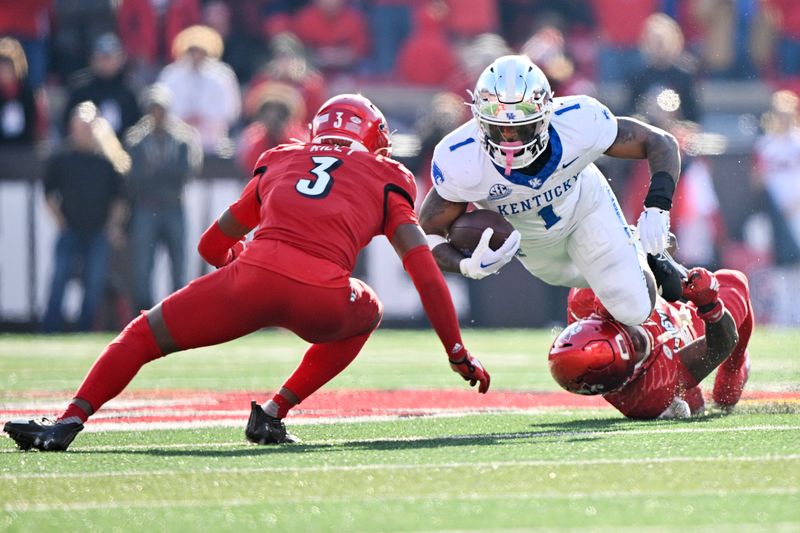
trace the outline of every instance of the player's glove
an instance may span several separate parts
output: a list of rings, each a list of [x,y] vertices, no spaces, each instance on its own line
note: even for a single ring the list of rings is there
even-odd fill
[[[697,306],[698,316],[704,321],[713,323],[721,319],[725,309],[722,303],[718,298],[719,288],[719,283],[715,275],[704,268],[700,267],[696,267],[689,271],[683,289],[683,296]]]
[[[480,383],[478,393],[486,393],[490,385],[490,375],[483,367],[480,361],[469,353],[466,349],[463,348],[456,354],[451,355],[449,360],[452,370],[460,374],[463,379],[470,382],[470,386],[475,386],[478,382]]]
[[[649,254],[657,254],[663,252],[667,245],[669,237],[670,221],[669,211],[660,209],[656,207],[646,207],[639,217],[637,225],[637,230],[642,247],[645,252]]]
[[[480,241],[473,252],[471,257],[460,260],[460,271],[466,277],[478,280],[490,275],[495,274],[505,265],[513,259],[520,246],[521,235],[517,230],[513,231],[502,245],[497,250],[493,250],[489,247],[489,243],[494,231],[492,228],[486,228],[482,234]]]

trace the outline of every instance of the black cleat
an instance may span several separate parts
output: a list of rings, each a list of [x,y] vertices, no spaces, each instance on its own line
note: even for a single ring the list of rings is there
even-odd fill
[[[667,251],[657,254],[647,254],[647,258],[648,264],[654,276],[660,295],[669,302],[675,302],[682,298],[683,290],[683,283],[686,278],[687,273],[687,269],[673,258]]]
[[[19,449],[27,451],[33,448],[43,451],[65,451],[78,433],[84,428],[83,424],[79,422],[55,422],[46,418],[38,420],[26,420],[22,419],[9,421],[5,424],[3,429],[15,442]]]
[[[257,402],[251,401],[251,411],[245,433],[247,440],[252,443],[257,444],[275,444],[296,443],[301,441],[295,436],[288,433],[282,420],[271,416],[266,413]]]

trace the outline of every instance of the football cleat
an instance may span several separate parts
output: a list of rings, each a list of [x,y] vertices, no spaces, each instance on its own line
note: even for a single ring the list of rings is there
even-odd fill
[[[71,422],[55,421],[45,418],[38,420],[13,420],[6,423],[3,429],[15,442],[19,449],[27,451],[33,448],[43,451],[65,451],[79,432],[85,427],[79,422]]]
[[[749,377],[750,367],[750,363],[749,352],[745,352],[745,356],[739,366],[731,367],[729,360],[724,361],[718,368],[713,387],[712,398],[717,405],[724,410],[731,410],[738,402],[743,392],[746,383]]]
[[[686,278],[687,273],[687,269],[673,258],[668,252],[665,251],[658,254],[647,254],[647,262],[655,278],[659,293],[667,302],[675,302],[682,298],[683,291],[683,282]]]
[[[245,433],[247,440],[252,443],[257,444],[275,444],[296,443],[301,441],[297,437],[287,432],[282,419],[276,418],[267,414],[256,401],[251,401],[251,411]]]

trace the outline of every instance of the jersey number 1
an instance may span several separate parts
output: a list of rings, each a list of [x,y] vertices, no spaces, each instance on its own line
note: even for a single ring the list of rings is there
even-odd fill
[[[309,171],[315,176],[315,179],[301,178],[296,184],[295,189],[302,195],[311,198],[320,199],[325,197],[329,194],[334,182],[331,172],[341,165],[342,161],[338,158],[326,156],[315,156],[311,158],[316,166]]]

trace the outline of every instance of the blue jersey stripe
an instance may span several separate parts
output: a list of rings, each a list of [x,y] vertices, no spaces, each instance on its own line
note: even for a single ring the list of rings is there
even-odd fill
[[[475,142],[475,138],[470,137],[465,140],[450,146],[449,149],[451,152],[454,151],[459,148],[472,143]]]
[[[573,105],[559,109],[554,112],[555,115],[560,115],[567,112],[571,110],[578,109],[580,108],[580,103],[575,103]]]

